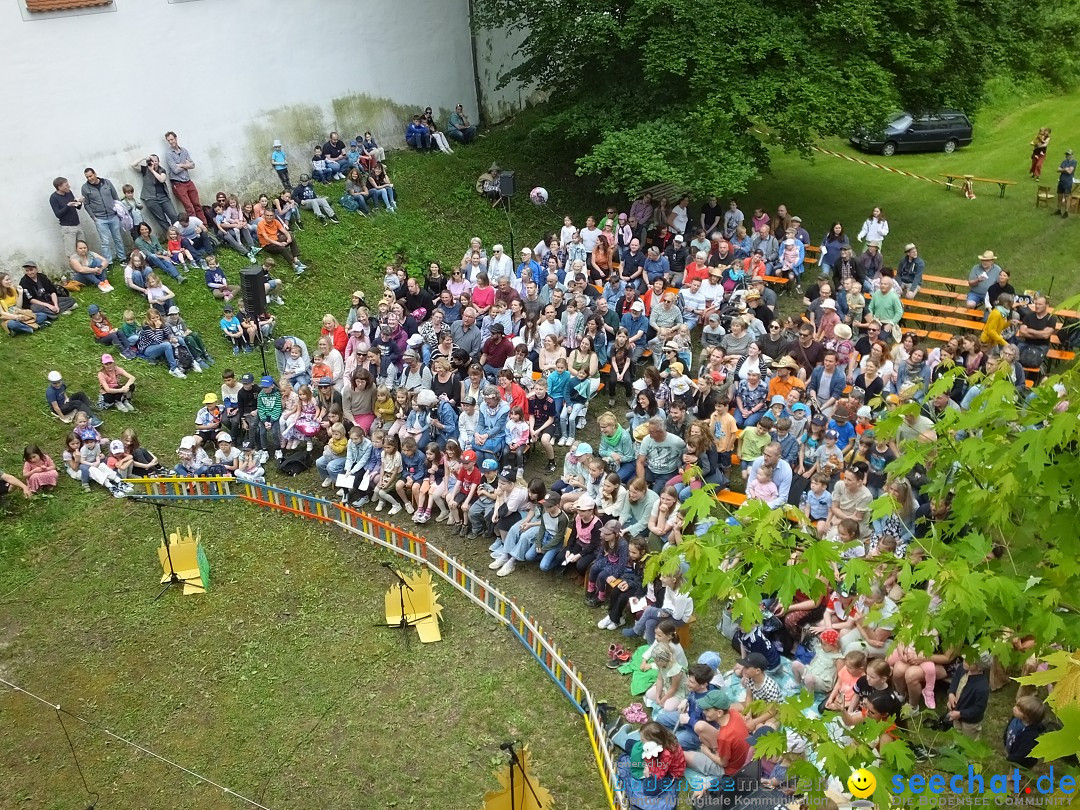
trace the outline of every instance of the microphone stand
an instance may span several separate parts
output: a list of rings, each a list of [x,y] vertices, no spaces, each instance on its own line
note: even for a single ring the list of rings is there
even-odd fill
[[[154,507],[157,511],[158,519],[162,534],[169,570],[169,579],[154,598],[154,602],[162,597],[166,591],[175,585],[185,585],[189,580],[179,576],[175,570],[171,556],[171,543],[165,526],[163,508],[170,508],[210,514],[210,510],[161,503],[153,500],[138,498],[130,498],[129,502],[146,504]]]
[[[407,649],[410,644],[410,628],[424,620],[431,617],[431,614],[424,614],[411,619],[407,618],[405,610],[405,590],[413,590],[402,576],[394,567],[392,563],[385,562],[381,564],[389,570],[398,581],[398,585],[400,605],[400,618],[398,622],[393,624],[386,622],[376,623],[372,626],[400,630],[404,631],[404,644]]]
[[[542,809],[542,805],[531,782],[528,777],[515,749],[515,741],[508,741],[501,744],[500,747],[509,757],[509,765],[511,810],[517,810],[517,802],[515,794],[515,767],[521,771],[521,776],[525,784],[529,789],[536,803],[536,807]]]

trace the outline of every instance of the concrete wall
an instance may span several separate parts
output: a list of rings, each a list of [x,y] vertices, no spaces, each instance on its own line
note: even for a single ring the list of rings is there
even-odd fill
[[[312,145],[336,128],[345,140],[369,128],[382,146],[402,145],[404,119],[428,104],[445,115],[460,101],[476,119],[477,103],[466,0],[116,0],[108,12],[29,16],[21,0],[0,0],[0,30],[5,33],[0,59],[0,107],[5,111],[0,121],[0,220],[4,228],[0,264],[11,269],[30,256],[50,266],[62,259],[59,229],[47,203],[55,175],[68,176],[78,196],[84,167],[91,166],[118,186],[130,181],[139,190],[139,176],[128,167],[137,157],[165,153],[164,131],[175,130],[198,166],[193,176],[205,201],[219,188],[245,194],[278,186],[268,158],[272,139],[279,138],[287,145],[294,179],[309,162]],[[84,214],[84,226],[90,234],[94,228]]]
[[[477,75],[480,87],[481,103],[488,122],[495,123],[508,119],[529,104],[543,100],[543,94],[534,87],[514,81],[499,89],[498,85],[501,74],[517,61],[516,51],[527,34],[521,31],[511,32],[487,29],[476,32],[476,53]]]

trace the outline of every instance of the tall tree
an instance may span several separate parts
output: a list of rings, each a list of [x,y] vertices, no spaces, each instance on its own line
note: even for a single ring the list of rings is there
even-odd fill
[[[808,153],[809,146],[822,136],[845,135],[859,125],[874,125],[899,106],[918,111],[948,106],[975,112],[987,77],[1006,71],[1064,83],[1075,77],[1080,41],[1076,0],[831,0],[824,2],[773,0],[731,0],[722,4],[693,0],[595,0],[586,5],[568,0],[475,0],[475,23],[481,27],[504,27],[528,32],[516,64],[503,77],[537,85],[551,93],[547,113],[535,134],[564,141],[579,153],[578,173],[600,176],[602,190],[635,192],[657,181],[672,181],[698,193],[739,192],[768,165],[768,153],[754,129],[764,130],[783,147]]]

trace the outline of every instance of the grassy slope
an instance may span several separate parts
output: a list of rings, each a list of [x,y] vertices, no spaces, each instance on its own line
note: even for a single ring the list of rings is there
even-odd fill
[[[976,199],[968,202],[958,190],[945,192],[942,187],[818,153],[811,164],[793,155],[774,153],[771,173],[752,188],[742,207],[747,216],[758,203],[771,211],[781,201],[799,215],[817,244],[835,219],[842,222],[853,238],[872,207],[880,204],[890,221],[890,235],[885,244],[885,264],[895,266],[907,241],[918,244],[929,274],[965,277],[981,252],[989,248],[998,255],[1001,266],[1013,272],[1012,283],[1019,289],[1051,289],[1054,301],[1080,292],[1080,280],[1069,270],[1075,263],[1077,216],[1064,221],[1034,206],[1037,185],[1057,186],[1057,168],[1067,147],[1080,148],[1066,139],[1080,128],[1080,92],[1023,106],[1004,104],[983,114],[976,123],[974,144],[955,153],[902,154],[889,158],[861,153],[839,139],[823,143],[825,148],[942,181],[939,175],[946,172],[1017,181],[1000,200],[997,185],[975,184]],[[1029,178],[1030,142],[1040,126],[1050,125],[1054,133],[1040,184]]]
[[[266,790],[270,804],[320,805],[364,794],[385,750],[371,739],[404,714],[415,717],[418,695],[438,693],[440,703],[424,711],[435,730],[426,752],[439,762],[415,766],[421,780],[402,791],[413,802],[431,797],[429,779],[445,780],[452,764],[454,793],[466,807],[489,781],[486,755],[508,726],[530,740],[548,767],[539,773],[562,803],[597,807],[590,759],[576,719],[520,651],[463,603],[445,596],[451,642],[413,655],[414,676],[402,689],[392,688],[391,646],[366,630],[379,590],[360,592],[351,583],[371,576],[368,552],[352,554],[342,539],[271,516],[220,509],[230,533],[219,537],[209,516],[183,515],[207,537],[217,584],[213,600],[146,603],[153,581],[155,520],[137,507],[81,494],[65,479],[57,496],[28,506],[9,498],[0,539],[0,596],[21,585],[0,611],[0,668],[35,687],[250,794],[332,701],[342,701]],[[1027,286],[1045,285],[1068,256],[1066,224],[1032,208],[1033,181],[1024,182],[1029,135],[1044,121],[1065,133],[1080,115],[1074,97],[1036,104],[979,124],[976,145],[955,155],[897,156],[892,164],[928,175],[954,163],[969,172],[1021,181],[1002,201],[990,189],[972,203],[923,183],[822,155],[814,164],[777,155],[773,172],[744,198],[744,209],[786,201],[817,238],[835,215],[856,230],[871,205],[884,205],[894,228],[886,252],[890,261],[908,238],[919,242],[931,272],[959,275],[986,246],[996,250]],[[537,209],[523,201],[512,209],[517,248],[558,225],[565,209],[582,216],[601,207],[588,182],[564,175],[565,162],[533,154],[512,128],[449,156],[395,155],[390,170],[402,196],[402,213],[325,229],[313,224],[298,237],[312,271],[286,289],[280,331],[312,338],[325,311],[343,315],[351,289],[378,290],[382,264],[403,249],[415,267],[426,259],[456,260],[473,234],[510,245],[506,219],[474,195],[471,182],[493,159],[518,170],[522,191],[541,183],[553,194],[549,209]],[[58,457],[65,426],[44,416],[44,372],[59,367],[76,387],[92,391],[97,353],[85,326],[85,304],[100,302],[115,321],[135,300],[122,289],[107,296],[84,291],[78,313],[33,338],[0,342],[0,368],[13,409],[0,423],[0,464],[17,471],[22,444],[33,439]],[[204,391],[217,389],[219,370],[233,362],[216,337],[217,309],[199,283],[179,289],[180,306],[222,362],[207,374],[181,382],[141,363],[128,364],[141,381],[136,415],[108,414],[107,430],[136,426],[146,445],[168,462]],[[0,790],[45,808],[78,791],[54,721],[7,694],[3,706],[16,720],[0,751],[5,766]],[[592,627],[597,615],[582,606],[580,591],[524,573],[498,583],[539,616],[602,696],[624,703],[625,686],[600,665],[609,637]],[[76,742],[94,785],[107,784],[118,795],[178,791],[177,775],[76,729]],[[478,569],[488,560],[483,549],[446,538],[434,527],[430,535]],[[448,733],[467,713],[476,745],[463,752]],[[694,650],[721,647],[708,619],[697,623]],[[463,712],[476,702],[476,682],[499,696],[488,711]],[[229,806],[203,788],[184,786],[199,806]],[[246,355],[233,367],[259,372],[258,355]],[[233,275],[243,262],[226,252],[223,263]],[[1059,272],[1053,290],[1058,297],[1069,284]],[[355,689],[345,689],[362,671],[370,672]],[[183,718],[191,734],[168,720]]]

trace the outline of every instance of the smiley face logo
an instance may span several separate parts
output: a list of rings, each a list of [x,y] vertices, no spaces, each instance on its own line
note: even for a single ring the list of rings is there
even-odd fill
[[[857,798],[864,799],[872,795],[876,788],[876,776],[865,768],[854,771],[846,782],[851,793]]]

